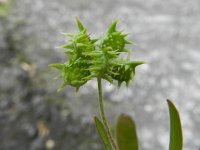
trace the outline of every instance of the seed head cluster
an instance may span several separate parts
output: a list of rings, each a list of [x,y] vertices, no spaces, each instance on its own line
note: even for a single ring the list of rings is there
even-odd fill
[[[55,78],[62,78],[63,82],[58,90],[63,89],[66,85],[70,85],[76,88],[77,90],[88,81],[94,78],[101,78],[106,80],[112,83],[117,80],[119,88],[124,81],[128,87],[129,82],[134,78],[135,74],[135,70],[136,66],[143,64],[143,62],[137,61],[130,61],[130,50],[126,48],[126,44],[130,44],[133,43],[125,39],[128,34],[124,34],[123,31],[118,31],[116,28],[117,21],[115,20],[113,21],[106,34],[100,38],[94,39],[91,38],[86,29],[78,18],[76,18],[78,28],[78,32],[74,34],[64,34],[69,37],[69,41],[67,44],[61,46],[61,48],[65,49],[65,52],[68,56],[68,61],[64,63],[58,63],[49,65],[60,70],[60,74]],[[120,53],[127,53],[127,58],[120,57]]]

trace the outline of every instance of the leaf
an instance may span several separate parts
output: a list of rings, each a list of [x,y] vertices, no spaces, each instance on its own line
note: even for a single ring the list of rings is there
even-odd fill
[[[108,135],[101,121],[95,116],[94,119],[96,127],[96,128],[101,139],[103,143],[105,150],[113,150],[112,147],[112,146],[109,139]]]
[[[182,150],[183,141],[182,132],[182,128],[180,119],[179,114],[176,108],[173,103],[169,100],[167,100],[168,105],[169,109],[170,117],[170,139],[169,150]]]
[[[116,128],[117,143],[119,148],[119,150],[139,150],[138,140],[136,131],[136,127],[134,122],[130,116],[123,114],[121,114],[118,120]]]

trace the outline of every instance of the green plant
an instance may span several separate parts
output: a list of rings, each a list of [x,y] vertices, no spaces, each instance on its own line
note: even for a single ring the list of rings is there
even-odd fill
[[[1,0],[3,1],[0,0],[0,17],[6,17],[8,15],[9,11],[9,10],[11,6],[12,1],[8,0]]]
[[[101,117],[101,121],[96,118],[95,120],[97,129],[103,127],[105,131],[105,135],[108,136],[109,143],[111,144],[112,149],[117,149],[117,146],[112,136],[109,128],[104,110],[103,102],[102,97],[102,87],[101,80],[104,79],[113,84],[113,81],[117,81],[119,88],[124,81],[128,87],[129,82],[134,78],[136,66],[143,64],[143,62],[134,61],[130,61],[129,55],[130,51],[126,48],[126,44],[130,44],[132,43],[124,38],[129,34],[125,34],[121,31],[118,31],[116,28],[117,20],[113,21],[106,34],[100,38],[95,39],[91,39],[90,35],[87,34],[87,30],[82,24],[78,18],[76,18],[77,23],[79,31],[75,34],[66,34],[69,38],[69,43],[61,46],[61,48],[64,48],[66,53],[69,57],[68,61],[64,63],[52,64],[49,66],[55,67],[62,72],[55,78],[61,78],[65,81],[60,86],[59,90],[63,88],[67,85],[70,85],[76,88],[77,91],[83,85],[88,81],[94,78],[97,78],[98,86],[98,96],[100,112]],[[127,58],[123,59],[120,55],[122,53],[127,53]],[[98,125],[102,126],[98,128]]]
[[[95,124],[104,146],[105,150],[138,150],[139,146],[136,132],[136,128],[133,120],[129,116],[123,115],[120,116],[117,125],[117,140],[114,139],[110,131],[104,108],[102,94],[102,79],[106,80],[111,83],[118,82],[119,89],[121,85],[125,81],[127,88],[130,81],[134,79],[135,73],[135,68],[139,65],[143,64],[145,62],[137,61],[130,61],[130,50],[126,48],[126,44],[130,44],[132,43],[124,38],[129,34],[125,34],[121,31],[118,31],[116,28],[117,21],[115,20],[113,21],[106,34],[99,38],[93,39],[90,36],[87,32],[87,29],[83,25],[77,17],[76,20],[78,27],[78,32],[74,34],[70,34],[66,33],[65,35],[69,37],[69,43],[61,46],[61,48],[65,48],[65,52],[68,56],[68,61],[63,63],[51,64],[50,66],[57,68],[61,72],[55,79],[62,78],[63,82],[59,88],[58,91],[62,89],[67,85],[74,86],[77,92],[80,87],[95,77],[97,79],[98,87],[98,97],[99,107],[101,119],[94,117]],[[175,111],[172,103],[169,100],[168,102],[170,110],[171,122],[171,139],[170,150],[180,150],[181,140],[178,140],[179,144],[177,144],[177,133],[179,137],[181,132],[176,130],[181,127],[174,123],[178,120],[176,111]],[[120,54],[124,53],[127,55],[125,59]],[[173,145],[180,145],[178,147]]]

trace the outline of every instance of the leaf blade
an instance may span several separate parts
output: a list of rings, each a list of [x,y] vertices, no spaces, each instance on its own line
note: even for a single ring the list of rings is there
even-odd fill
[[[167,100],[168,105],[169,109],[170,119],[170,139],[169,150],[182,150],[183,140],[182,132],[182,128],[180,118],[178,111],[173,103],[169,100]]]
[[[94,119],[97,131],[103,143],[104,147],[105,150],[113,150],[112,146],[109,139],[108,135],[101,121],[95,116]]]
[[[117,135],[117,142],[119,149],[120,150],[139,150],[138,138],[137,137],[136,127],[135,123],[131,117],[127,115],[121,114],[118,120],[116,128],[117,132],[116,137]]]

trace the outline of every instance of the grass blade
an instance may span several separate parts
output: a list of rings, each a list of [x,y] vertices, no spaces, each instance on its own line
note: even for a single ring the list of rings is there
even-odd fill
[[[167,100],[169,109],[170,117],[170,139],[169,150],[182,150],[183,141],[182,132],[182,128],[180,119],[179,114],[176,108],[173,103],[169,100]]]
[[[139,150],[138,138],[137,137],[136,127],[134,122],[131,117],[127,115],[121,114],[118,120],[116,128],[117,132],[116,137],[117,135],[117,142],[119,149],[120,150]]]

